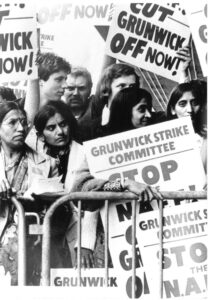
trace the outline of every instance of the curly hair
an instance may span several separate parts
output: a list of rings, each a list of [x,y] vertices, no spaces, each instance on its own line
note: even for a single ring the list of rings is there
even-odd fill
[[[47,81],[49,78],[51,74],[56,73],[60,71],[65,71],[68,75],[71,71],[71,65],[66,60],[61,57],[56,55],[56,54],[48,52],[44,53],[38,52],[36,59],[36,63],[38,67],[38,74],[39,78],[45,81]]]

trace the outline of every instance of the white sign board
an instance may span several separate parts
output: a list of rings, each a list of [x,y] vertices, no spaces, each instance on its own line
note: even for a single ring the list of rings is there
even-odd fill
[[[191,31],[196,48],[202,70],[204,76],[208,76],[208,41],[207,37],[208,33],[208,25],[207,10],[208,5],[206,0],[200,0],[198,1],[190,1],[188,2],[184,1],[184,5],[186,10],[189,23]]]
[[[33,6],[31,3],[22,1],[21,3],[15,2],[11,2],[10,5],[8,1],[1,3],[0,12],[0,54],[1,52],[0,61],[0,78],[1,82],[8,82],[18,80],[33,79],[37,78],[37,66],[35,66],[35,61],[37,50],[36,13]]]
[[[114,8],[114,5],[108,1],[96,2],[91,0],[83,1],[71,1],[49,0],[37,2],[38,21],[38,25],[40,29],[40,47],[42,52],[53,52],[63,57],[74,66],[81,66],[87,68],[92,75],[93,91],[94,91],[102,68],[105,51],[105,40],[112,16]]]
[[[153,2],[155,3],[133,3],[126,5],[118,5],[113,16],[113,20],[108,35],[106,43],[106,54],[113,57],[128,63],[152,72],[175,81],[179,81],[180,73],[180,59],[176,57],[176,52],[181,48],[188,44],[190,36],[190,30],[187,22],[186,17],[178,7],[174,8],[169,4],[163,4]]]
[[[207,295],[207,240],[208,236],[207,217],[207,200],[201,200],[200,202],[173,207],[164,209],[163,246],[164,255],[163,286],[163,299],[174,299],[181,296],[189,298],[189,296],[201,297]],[[142,215],[142,221],[138,220],[137,228],[139,228],[138,237],[139,241],[143,245],[142,250],[142,256],[151,292],[154,294],[158,292],[159,280],[158,254],[159,250],[159,242],[158,213],[154,211],[147,214]]]
[[[173,299],[183,297],[188,299],[192,296],[199,300],[207,294],[206,280],[207,268],[207,207],[206,200],[200,200],[202,201],[173,207],[166,207],[163,212],[163,249],[164,253],[163,278],[163,299]],[[153,299],[153,294],[155,299],[159,299],[160,293],[159,238],[159,211],[153,211],[140,214],[137,205],[136,224],[136,293],[135,298]],[[128,297],[131,295],[132,261],[132,239],[131,234],[132,230],[131,209],[131,202],[121,203],[111,206],[109,217],[110,221],[109,240],[110,249],[115,269],[126,281],[125,285]]]
[[[145,183],[149,185],[159,186],[164,190],[177,190],[184,189],[188,190],[195,185],[195,189],[202,190],[205,178],[203,167],[198,147],[196,144],[196,139],[191,120],[188,116],[174,120],[125,132],[86,142],[84,144],[88,162],[91,172],[95,177],[114,180],[119,177],[133,179],[137,181]]]
[[[196,139],[191,119],[187,117],[142,128],[86,142],[84,145],[91,173],[96,177],[105,179],[128,178],[151,185],[158,186],[162,190],[200,190],[203,188],[205,177],[200,155],[196,143]],[[131,298],[132,266],[132,249],[131,240],[132,208],[131,201],[122,202],[120,203],[113,202],[109,204],[109,247],[113,264],[118,273],[125,281],[126,292],[128,297]],[[153,291],[149,278],[147,277],[146,266],[142,255],[140,241],[140,236],[138,233],[136,247],[136,298],[152,299],[152,295],[157,295]],[[137,222],[143,220],[149,213],[148,211],[153,209],[148,205],[137,205],[136,216],[137,214]],[[159,288],[157,282],[157,294],[159,299]],[[104,219],[104,208],[101,214]],[[151,269],[158,274],[155,268]],[[148,240],[152,242],[151,236]],[[154,213],[158,214],[158,209]],[[179,205],[186,207],[188,205]],[[169,201],[173,204],[173,200]],[[155,263],[157,266],[157,259]]]

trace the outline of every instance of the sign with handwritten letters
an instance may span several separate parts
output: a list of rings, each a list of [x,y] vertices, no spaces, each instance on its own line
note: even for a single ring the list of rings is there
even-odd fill
[[[204,76],[208,76],[208,37],[207,39],[208,33],[208,5],[206,0],[200,0],[198,1],[190,1],[188,2],[184,1],[184,5],[187,13],[187,17],[189,22],[190,27],[193,38],[196,48],[202,70]]]
[[[37,43],[36,20],[36,16],[34,8],[29,2],[14,2],[7,1],[1,2],[0,13],[0,54],[1,52],[0,61],[0,78],[1,82],[8,82],[17,80],[32,79],[37,78],[37,66],[35,66],[35,58],[37,51]]]
[[[113,16],[113,20],[107,37],[106,46],[106,54],[115,58],[152,72],[172,80],[175,81],[179,81],[180,73],[181,60],[176,56],[176,52],[181,48],[188,44],[190,36],[190,30],[185,15],[182,10],[179,10],[178,6],[174,7],[170,4],[156,3],[132,3],[128,5],[118,5]]]

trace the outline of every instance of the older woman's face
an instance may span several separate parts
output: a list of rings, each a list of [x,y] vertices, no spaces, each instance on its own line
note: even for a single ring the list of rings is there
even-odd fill
[[[152,118],[151,112],[151,108],[150,108],[148,103],[146,99],[144,97],[141,101],[132,108],[132,120],[131,118],[132,123],[135,128],[138,128],[146,126],[150,124],[151,116]]]
[[[198,101],[195,97],[191,91],[189,92],[185,92],[182,97],[178,100],[174,108],[172,108],[172,114],[176,115],[178,118],[182,117],[189,116],[193,119],[200,109],[200,105]]]
[[[53,116],[54,117],[49,118],[43,131],[43,136],[46,143],[51,146],[60,147],[67,145],[70,139],[70,131],[68,123],[65,120],[61,114],[57,113]]]
[[[0,126],[0,135],[2,146],[6,146],[12,149],[17,149],[23,146],[26,137],[27,131],[27,120],[25,116],[21,111],[17,110],[12,110],[6,114]]]

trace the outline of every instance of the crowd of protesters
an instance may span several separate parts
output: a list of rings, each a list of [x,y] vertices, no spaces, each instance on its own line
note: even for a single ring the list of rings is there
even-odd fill
[[[15,95],[10,88],[0,87],[0,232],[1,236],[0,245],[0,262],[6,270],[17,269],[17,259],[12,248],[17,241],[17,216],[16,211],[10,200],[11,195],[28,195],[36,192],[32,189],[34,181],[40,179],[59,178],[65,192],[80,191],[130,191],[145,201],[152,202],[163,198],[158,189],[130,179],[111,181],[95,178],[90,174],[82,143],[85,141],[158,123],[190,115],[200,150],[205,173],[207,168],[207,124],[206,115],[207,87],[205,81],[197,80],[188,81],[187,74],[190,56],[186,47],[178,55],[182,56],[183,70],[182,83],[176,85],[169,98],[166,111],[153,111],[152,96],[150,92],[141,87],[140,79],[135,68],[123,63],[115,63],[107,67],[102,73],[96,89],[95,96],[91,94],[93,84],[90,72],[83,67],[73,67],[64,59],[52,53],[38,53],[36,61],[38,66],[38,79],[28,83],[25,99],[16,99]],[[52,220],[52,245],[51,266],[55,268],[72,267],[76,265],[77,229],[77,208],[75,203],[68,203],[57,210]],[[103,244],[103,230],[99,218],[99,210],[104,204],[100,201],[85,201],[81,204],[83,209],[81,243],[82,266],[89,267],[104,267],[103,258],[99,252]],[[35,244],[33,237],[28,235],[27,242],[27,250],[31,260],[27,264],[27,285],[40,285],[41,273],[40,265],[41,245]],[[23,204],[26,211],[36,211],[43,219],[48,206],[42,203],[35,196],[36,200]],[[12,284],[17,284],[17,272],[12,272]],[[157,209],[157,205],[153,205],[153,209]],[[12,255],[12,263],[9,262]]]

